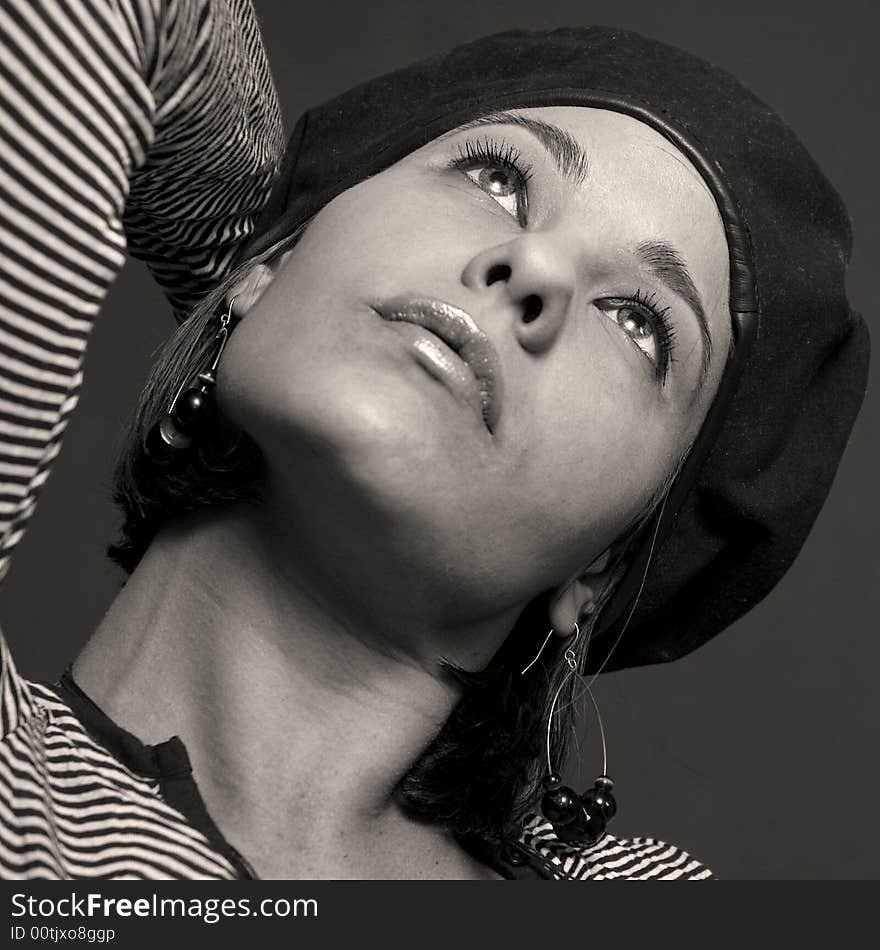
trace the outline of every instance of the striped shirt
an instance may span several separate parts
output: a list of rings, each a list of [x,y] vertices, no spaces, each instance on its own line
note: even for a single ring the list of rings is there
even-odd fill
[[[0,8],[0,569],[3,577],[58,450],[81,384],[83,357],[93,322],[127,252],[147,263],[179,319],[222,277],[266,198],[284,147],[277,100],[252,7],[242,0],[6,0]],[[212,822],[193,778],[186,749],[178,738],[150,747],[114,724],[66,676],[51,686],[22,679],[0,637],[0,877],[12,878],[228,879],[254,877],[252,869]],[[680,849],[649,838],[617,839],[609,835],[589,850],[558,842],[547,822],[535,815],[511,842],[497,868],[503,876],[581,879],[707,879],[711,872]]]

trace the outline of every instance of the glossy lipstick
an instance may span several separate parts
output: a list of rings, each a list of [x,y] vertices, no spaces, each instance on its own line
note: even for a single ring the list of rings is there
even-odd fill
[[[430,298],[400,296],[385,301],[374,308],[387,321],[400,321],[424,328],[437,337],[464,363],[472,376],[479,399],[478,404],[484,421],[490,432],[494,432],[500,419],[502,383],[499,357],[492,343],[467,312],[447,302]],[[421,351],[425,358],[432,361],[439,373],[448,372],[454,384],[461,378],[455,366],[444,367],[444,357],[440,351],[432,353],[429,343]]]

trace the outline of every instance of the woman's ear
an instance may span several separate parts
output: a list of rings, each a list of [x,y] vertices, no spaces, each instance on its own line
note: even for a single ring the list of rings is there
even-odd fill
[[[610,547],[567,583],[558,588],[551,599],[549,613],[550,622],[555,634],[566,637],[575,632],[575,624],[582,625],[595,610],[607,585],[612,583],[618,565]]]
[[[227,298],[234,301],[233,308],[236,316],[240,318],[245,316],[258,301],[283,266],[293,248],[271,261],[257,263],[251,266],[248,270],[228,291]]]

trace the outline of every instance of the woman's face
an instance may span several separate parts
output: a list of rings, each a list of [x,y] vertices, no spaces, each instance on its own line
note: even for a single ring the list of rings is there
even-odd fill
[[[682,153],[651,128],[629,117],[601,109],[550,107],[508,112],[443,136],[337,197],[321,210],[231,338],[220,372],[220,397],[227,412],[258,440],[268,462],[271,504],[281,505],[296,520],[321,525],[347,561],[361,555],[369,583],[400,584],[421,605],[444,610],[449,623],[511,610],[583,569],[635,520],[692,442],[718,385],[730,339],[727,248],[719,212],[703,180]]]

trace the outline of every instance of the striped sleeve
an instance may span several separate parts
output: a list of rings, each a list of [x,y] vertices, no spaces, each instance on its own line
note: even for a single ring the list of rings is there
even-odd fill
[[[128,251],[147,262],[180,318],[222,275],[268,193],[283,147],[277,102],[253,10],[246,0],[5,0],[0,6],[0,505],[0,578],[34,506],[78,397],[85,349],[94,318]]]
[[[159,78],[152,86],[156,93],[155,138],[144,163],[134,175],[123,221],[131,253],[146,262],[169,298],[180,320],[228,268],[243,239],[251,233],[255,218],[265,202],[283,152],[282,128],[275,90],[250,0],[221,4],[202,1],[176,4],[176,16],[166,25],[167,49],[160,51]]]

